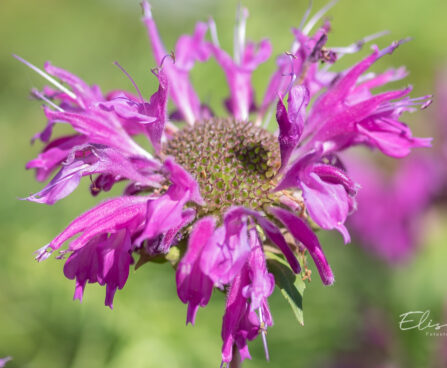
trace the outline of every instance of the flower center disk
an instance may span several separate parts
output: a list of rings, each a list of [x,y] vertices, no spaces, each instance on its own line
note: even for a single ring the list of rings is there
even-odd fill
[[[254,209],[261,209],[264,205],[275,201],[276,194],[271,192],[275,185],[273,179],[280,166],[280,153],[277,138],[267,131],[249,122],[241,122],[230,119],[219,119],[215,118],[181,130],[163,146],[163,153],[174,157],[176,161],[191,173],[199,183],[201,193],[207,204],[201,211],[208,212],[222,212],[230,206],[241,205]]]

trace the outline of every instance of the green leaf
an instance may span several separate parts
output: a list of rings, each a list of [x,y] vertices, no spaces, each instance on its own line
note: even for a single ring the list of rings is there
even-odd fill
[[[280,289],[282,294],[290,305],[298,321],[302,325],[304,325],[303,308],[303,294],[306,286],[300,275],[293,272],[287,262],[279,256],[272,253],[267,253],[267,263],[269,271],[274,275],[276,284]]]

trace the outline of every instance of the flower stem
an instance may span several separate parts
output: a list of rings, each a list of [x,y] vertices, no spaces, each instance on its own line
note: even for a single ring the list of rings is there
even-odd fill
[[[242,363],[240,357],[239,350],[236,345],[235,343],[233,346],[233,350],[232,359],[229,365],[229,368],[240,368],[242,367]]]

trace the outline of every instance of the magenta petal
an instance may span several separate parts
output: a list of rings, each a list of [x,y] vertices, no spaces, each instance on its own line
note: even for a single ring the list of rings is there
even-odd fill
[[[44,67],[45,71],[49,74],[54,76],[58,78],[65,83],[70,86],[70,87],[77,97],[77,101],[83,108],[87,107],[95,101],[99,100],[103,98],[98,86],[91,87],[81,79],[75,75],[63,69],[53,66],[51,63],[47,62]]]
[[[116,233],[110,235],[110,237],[98,247],[100,269],[100,273],[98,276],[98,282],[102,285],[106,284],[106,292],[105,305],[113,309],[113,300],[116,290],[124,287],[128,277],[130,264],[132,263],[132,258],[130,254],[131,241],[129,232],[126,228]]]
[[[127,279],[129,271],[129,267],[132,261],[130,254],[130,234],[125,228],[116,233],[111,234],[109,238],[104,232],[88,241],[82,248],[75,249],[66,262],[64,268],[64,273],[67,278],[72,279],[76,278],[76,283],[74,299],[82,300],[84,289],[86,282],[93,283],[97,282],[102,285],[106,285],[106,295],[105,304],[113,309],[113,298],[117,288],[122,289]]]
[[[148,202],[147,209],[147,220],[143,231],[136,241],[139,245],[143,240],[153,238],[163,233],[179,226],[183,221],[183,207],[189,201],[193,201],[199,204],[203,204],[203,200],[200,194],[199,187],[195,179],[185,170],[180,165],[176,164],[172,158],[167,158],[164,164],[165,168],[170,174],[170,180],[172,183],[168,190],[160,197]]]
[[[104,232],[114,232],[131,219],[133,219],[137,216],[143,217],[146,209],[146,203],[149,197],[127,197],[123,196],[105,201],[76,218],[66,229],[50,242],[49,247],[53,250],[60,248],[65,241],[78,234],[86,230],[93,232],[87,241]],[[97,229],[96,224],[102,222],[106,230]],[[76,248],[70,247],[74,250],[81,247],[87,243],[81,243]],[[124,211],[128,209],[130,211]]]
[[[50,175],[67,157],[74,147],[85,144],[87,139],[85,136],[76,134],[76,135],[61,137],[50,142],[37,157],[26,164],[26,169],[36,169],[36,179],[39,181],[45,181]]]
[[[324,122],[320,122],[321,127],[317,130],[308,144],[315,144],[315,142],[331,142],[330,148],[325,149],[325,155],[331,151],[340,150],[354,144],[359,135],[356,127],[362,124],[369,129],[375,129],[369,127],[370,124],[361,123],[364,121],[368,122],[376,120],[374,114],[384,104],[391,100],[401,98],[407,95],[411,91],[411,87],[401,90],[391,91],[376,95],[366,100],[357,103],[353,105],[340,104],[338,107],[327,112],[331,114]],[[395,134],[400,134],[400,132],[395,132]]]
[[[147,115],[149,108],[148,103],[144,102],[138,102],[131,99],[123,95],[121,95],[107,101],[98,103],[99,107],[106,111],[113,111],[120,117],[124,119],[129,120],[137,121],[142,124],[146,124],[154,122],[156,119],[156,117]]]
[[[193,36],[183,35],[177,41],[175,49],[175,62],[179,69],[191,70],[193,67],[196,61],[204,62],[208,60],[210,56],[210,50],[205,44],[204,40],[208,29],[208,24],[199,21],[196,25]]]
[[[288,85],[290,81],[290,77],[291,73],[289,69],[291,68],[291,61],[289,56],[282,54],[277,57],[276,61],[277,69],[271,77],[264,96],[262,103],[260,107],[260,115],[263,116],[268,109],[271,104],[278,98],[278,94],[281,95],[285,92]]]
[[[304,202],[311,217],[318,225],[324,229],[337,229],[343,236],[345,243],[350,242],[350,236],[344,224],[349,213],[355,206],[353,198],[358,188],[356,184],[352,182],[342,170],[332,166],[314,162],[319,160],[321,152],[310,152],[305,156],[295,162],[288,170],[275,190],[285,189],[291,187],[298,187],[302,189]],[[317,173],[321,173],[327,181],[322,180]]]
[[[89,172],[90,165],[81,161],[76,161],[71,164],[62,168],[59,172],[43,190],[24,199],[31,201],[50,205],[67,196],[75,190],[79,183],[82,176],[91,174]]]
[[[161,141],[167,117],[167,100],[168,82],[166,74],[162,67],[157,71],[153,71],[154,75],[158,78],[159,84],[158,91],[152,95],[149,102],[137,101],[133,98],[124,95],[118,96],[111,100],[99,103],[98,106],[106,111],[113,111],[124,120],[124,126],[131,127],[133,132],[135,123],[145,124],[144,128],[152,143],[156,152],[159,152],[161,148]],[[137,133],[141,130],[137,129]]]
[[[272,242],[276,244],[283,253],[290,265],[292,269],[295,273],[299,273],[301,270],[299,263],[295,255],[288,245],[286,241],[282,235],[278,227],[259,212],[248,209],[249,208],[235,206],[231,208],[231,212],[234,217],[246,215],[255,218],[258,223],[262,228],[265,234]]]
[[[145,246],[145,249],[149,256],[154,256],[162,254],[167,254],[172,246],[176,244],[181,238],[179,231],[191,223],[195,219],[196,215],[196,210],[190,208],[183,211],[182,216],[182,221],[176,226],[172,228],[165,233],[161,234],[157,237],[148,240]]]
[[[203,307],[207,305],[212,293],[213,283],[209,277],[201,271],[199,263],[202,251],[206,244],[213,234],[215,226],[215,220],[211,217],[205,217],[196,223],[192,232],[189,238],[187,251],[180,262],[176,272],[176,279],[178,296],[184,304],[188,303],[187,323],[194,324],[197,310],[199,306]]]
[[[137,244],[141,244],[145,239],[150,239],[166,232],[182,223],[183,217],[182,218],[183,207],[186,203],[188,197],[175,197],[173,189],[169,194],[169,189],[166,194],[158,198],[148,202],[147,211],[147,218],[143,232],[136,241]]]
[[[292,152],[298,143],[302,133],[305,115],[305,110],[309,101],[309,94],[306,87],[300,85],[293,87],[289,93],[288,102],[288,111],[287,111],[281,98],[278,100],[276,117],[279,127],[279,134],[278,139],[280,147],[281,159],[281,168],[285,168]]]
[[[189,191],[189,200],[194,202],[199,205],[204,205],[205,203],[200,193],[199,185],[189,172],[184,169],[181,165],[175,163],[174,159],[169,157],[165,160],[164,165],[166,169],[170,174],[170,181],[174,184],[179,188],[186,189]]]
[[[290,53],[280,55],[277,59],[277,69],[271,77],[262,102],[260,110],[261,117],[264,115],[270,105],[279,95],[283,96],[297,77],[300,76],[304,79],[298,84],[306,88],[311,96],[315,95],[322,88],[329,85],[334,77],[331,72],[324,72],[317,69],[316,62],[321,59],[325,61],[333,62],[336,55],[331,51],[323,51],[322,47],[326,41],[328,32],[330,28],[330,23],[326,21],[321,28],[317,30],[313,36],[309,36],[298,29],[293,30],[296,39]],[[330,75],[329,79],[326,75]]]
[[[361,83],[358,83],[352,91],[349,97],[349,102],[353,103],[361,101],[371,97],[372,95],[371,90],[379,87],[391,82],[396,81],[402,79],[407,76],[406,68],[402,67],[397,69],[390,69],[381,74],[375,75],[371,78]]]
[[[338,168],[331,165],[321,164],[315,164],[311,170],[318,175],[323,181],[334,184],[341,184],[349,195],[355,195],[360,187],[360,186],[351,179],[344,170]]]
[[[288,169],[285,173],[280,182],[275,189],[275,191],[283,190],[288,188],[295,187],[299,187],[303,176],[307,174],[311,165],[321,157],[321,148],[318,152],[314,150],[309,152],[294,162]]]
[[[145,202],[148,198],[143,198],[140,202],[128,204],[117,209],[113,212],[108,214],[104,214],[103,217],[98,218],[98,217],[82,230],[82,234],[71,243],[69,249],[74,250],[78,249],[84,246],[87,242],[98,234],[105,233],[115,233],[124,228],[133,233],[143,225],[145,210]],[[98,216],[101,213],[97,213]]]
[[[231,111],[236,119],[246,121],[249,116],[250,107],[253,102],[253,89],[251,83],[251,77],[253,72],[258,66],[269,58],[271,53],[271,43],[267,40],[263,40],[257,45],[249,42],[244,49],[242,59],[238,65],[228,54],[217,45],[211,43],[209,46],[215,58],[222,68],[226,76],[230,91],[230,101]]]
[[[333,184],[324,182],[319,176],[314,173],[310,173],[306,181],[301,183],[303,194],[307,209],[310,215],[315,222],[325,230],[337,229],[343,236],[345,243],[350,243],[350,238],[349,234],[344,224],[349,212],[349,200],[345,188],[340,184]]]
[[[401,158],[406,156],[410,153],[412,148],[419,147],[431,147],[432,138],[414,138],[388,131],[370,131],[359,125],[358,128],[359,132],[369,138],[370,144],[377,147],[385,154],[392,157]]]
[[[69,157],[62,168],[57,174],[43,190],[25,199],[40,203],[45,203],[50,205],[70,194],[78,185],[82,177],[98,173],[111,175],[114,182],[123,179],[128,179],[147,186],[156,187],[161,186],[158,182],[151,180],[150,176],[143,175],[137,170],[132,161],[123,156],[118,150],[111,148],[95,145],[83,145],[85,146],[76,147],[71,151]],[[151,165],[152,161],[147,164]]]
[[[402,157],[408,154],[413,147],[429,146],[429,139],[413,138],[409,129],[402,123],[397,120],[403,111],[412,111],[414,106],[419,104],[423,107],[428,105],[430,96],[416,99],[409,99],[406,95],[411,91],[411,87],[400,90],[384,92],[376,95],[372,94],[371,89],[404,76],[405,70],[390,71],[369,80],[359,82],[362,74],[376,61],[385,54],[390,53],[405,40],[395,43],[381,51],[376,48],[372,54],[356,65],[335,81],[334,85],[329,85],[327,91],[316,100],[305,126],[302,139],[307,139],[305,146],[301,148],[301,152],[305,152],[314,148],[316,144],[322,145],[326,154],[342,150],[352,145],[363,144],[378,148],[385,154],[395,157]]]
[[[65,112],[53,111],[44,107],[44,113],[50,122],[58,122],[69,123],[77,131],[82,134],[87,136],[89,143],[101,144],[119,149],[124,153],[130,155],[151,158],[151,155],[135,143],[122,127],[120,122],[116,119],[113,119],[110,114],[98,111],[88,114],[83,113]]]
[[[295,239],[301,242],[306,248],[313,259],[316,265],[322,281],[326,285],[331,285],[334,281],[334,277],[317,237],[305,222],[293,214],[283,209],[276,207],[270,207],[270,212],[282,222]]]
[[[267,271],[266,261],[263,249],[256,229],[251,229],[249,232],[250,245],[251,249],[250,255],[248,261],[248,265],[250,272],[250,277],[251,283],[243,289],[243,295],[248,299],[250,299],[250,310],[253,311],[261,308],[264,300],[266,300],[273,292],[275,285],[274,276]]]
[[[152,95],[149,104],[149,110],[148,114],[156,117],[156,120],[148,125],[146,127],[151,141],[157,153],[161,150],[161,139],[163,134],[166,121],[167,117],[167,100],[168,82],[167,77],[163,69],[159,69],[161,70],[156,75],[159,80],[159,88],[157,92]]]
[[[98,244],[99,244],[107,239],[107,234],[101,234],[91,240],[82,248],[73,252],[67,260],[64,266],[64,274],[68,279],[72,279],[76,278],[76,283],[74,299],[79,299],[81,302],[86,282],[93,283],[98,282],[99,265],[99,261],[97,249]]]
[[[201,116],[200,102],[189,79],[189,72],[193,66],[195,61],[204,61],[209,57],[209,52],[205,44],[204,38],[207,27],[205,23],[199,23],[193,36],[183,35],[176,44],[175,54],[179,59],[174,61],[169,58],[164,59],[168,54],[160,38],[155,22],[152,17],[151,8],[147,1],[143,1],[143,21],[147,29],[156,62],[159,65],[163,64],[170,87],[170,94],[174,102],[181,112],[183,117],[189,124],[193,124],[196,120],[200,120]]]
[[[339,101],[344,101],[360,76],[376,61],[380,58],[379,51],[375,50],[372,54],[367,57],[353,67],[341,78],[337,82],[334,86],[328,90],[328,92],[321,96],[315,103],[313,110],[318,113],[322,111],[330,111],[331,106],[335,106],[341,102]],[[316,126],[309,126],[308,129],[314,129]]]
[[[230,210],[226,214],[224,220],[224,225],[218,228],[214,233],[203,250],[200,263],[201,270],[211,278],[216,286],[221,287],[225,284],[229,284],[239,272],[248,259],[250,249],[248,241],[247,226],[247,219],[245,215],[241,215]]]
[[[233,352],[233,346],[235,343],[239,350],[242,360],[247,358],[251,359],[248,349],[247,340],[253,340],[259,334],[260,328],[260,323],[256,313],[250,310],[248,299],[243,296],[243,289],[250,283],[248,267],[244,267],[238,275],[234,279],[231,285],[228,295],[225,312],[222,325],[222,338],[223,342],[222,351],[222,361],[228,363],[232,360]]]
[[[261,217],[257,217],[257,221],[264,231],[267,237],[281,250],[289,264],[292,270],[297,274],[301,272],[301,268],[299,263],[295,255],[287,243],[278,227],[270,221],[265,218]]]

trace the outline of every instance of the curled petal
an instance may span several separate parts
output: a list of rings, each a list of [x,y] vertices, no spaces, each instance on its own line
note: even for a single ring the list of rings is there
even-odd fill
[[[215,220],[211,217],[205,217],[196,223],[192,232],[189,238],[187,251],[180,262],[176,272],[176,279],[178,296],[183,303],[188,303],[187,323],[194,324],[197,310],[199,306],[203,307],[207,305],[212,293],[213,283],[211,279],[200,270],[200,259],[203,249],[214,233],[215,225]]]
[[[149,109],[148,102],[138,102],[123,95],[120,95],[108,101],[98,103],[98,106],[106,111],[113,111],[120,117],[127,120],[132,120],[144,124],[153,123],[157,118],[146,114]]]
[[[381,131],[378,129],[374,131],[366,129],[361,125],[357,126],[358,131],[368,138],[368,144],[369,144],[378,148],[385,154],[389,156],[399,158],[407,156],[411,151],[412,148],[419,147],[431,147],[432,138],[416,138],[398,134],[394,131]]]
[[[342,184],[348,194],[352,196],[356,195],[356,194],[360,187],[360,185],[356,183],[347,175],[346,171],[340,168],[331,165],[321,164],[315,164],[311,170],[318,175],[323,181],[333,184]]]
[[[365,140],[360,137],[360,128],[365,128],[361,131],[368,130],[374,131],[377,124],[380,119],[380,115],[377,116],[377,112],[381,105],[388,102],[388,101],[404,97],[411,91],[411,88],[406,88],[401,90],[384,92],[368,99],[349,106],[344,105],[332,110],[332,114],[313,135],[312,139],[307,143],[308,147],[317,143],[323,144],[326,141],[330,144],[325,145],[325,154],[340,150]],[[400,131],[393,130],[390,133],[400,134]]]
[[[141,131],[146,132],[157,153],[161,148],[161,139],[163,135],[165,125],[167,118],[167,100],[168,82],[166,74],[162,67],[157,72],[153,71],[159,81],[159,90],[152,95],[149,102],[141,101],[137,101],[134,97],[121,94],[108,101],[99,103],[98,106],[106,111],[114,111],[120,118],[124,119],[124,125],[132,129],[130,131],[135,131],[135,124],[143,124],[145,128],[136,129],[137,134]]]
[[[58,173],[43,190],[25,199],[40,203],[53,204],[57,201],[67,196],[74,191],[83,176],[91,175],[97,173],[112,175],[112,182],[120,180],[124,178],[145,185],[155,187],[160,187],[159,183],[142,174],[137,170],[132,162],[115,149],[96,145],[85,145],[80,147],[76,147],[71,151],[70,156],[64,164],[62,168]]]
[[[323,283],[326,285],[331,285],[334,281],[334,276],[321,247],[317,237],[303,220],[291,213],[278,207],[270,207],[270,212],[284,224],[288,230],[296,240],[300,241],[309,252],[315,263]]]
[[[151,141],[157,153],[161,151],[161,141],[163,134],[167,118],[167,101],[168,81],[165,72],[161,68],[157,76],[159,80],[159,88],[157,92],[152,95],[149,104],[149,110],[148,114],[156,117],[156,120],[148,125],[146,128],[148,132]]]
[[[350,242],[350,236],[344,224],[348,215],[350,206],[349,198],[343,185],[324,182],[317,174],[311,172],[306,181],[301,183],[303,194],[307,209],[310,215],[315,222],[325,230],[337,229],[343,236],[345,243]]]
[[[67,157],[74,147],[85,144],[87,139],[84,135],[74,135],[61,137],[50,142],[37,157],[26,164],[26,169],[36,169],[36,177],[38,181],[45,181],[51,174]]]

